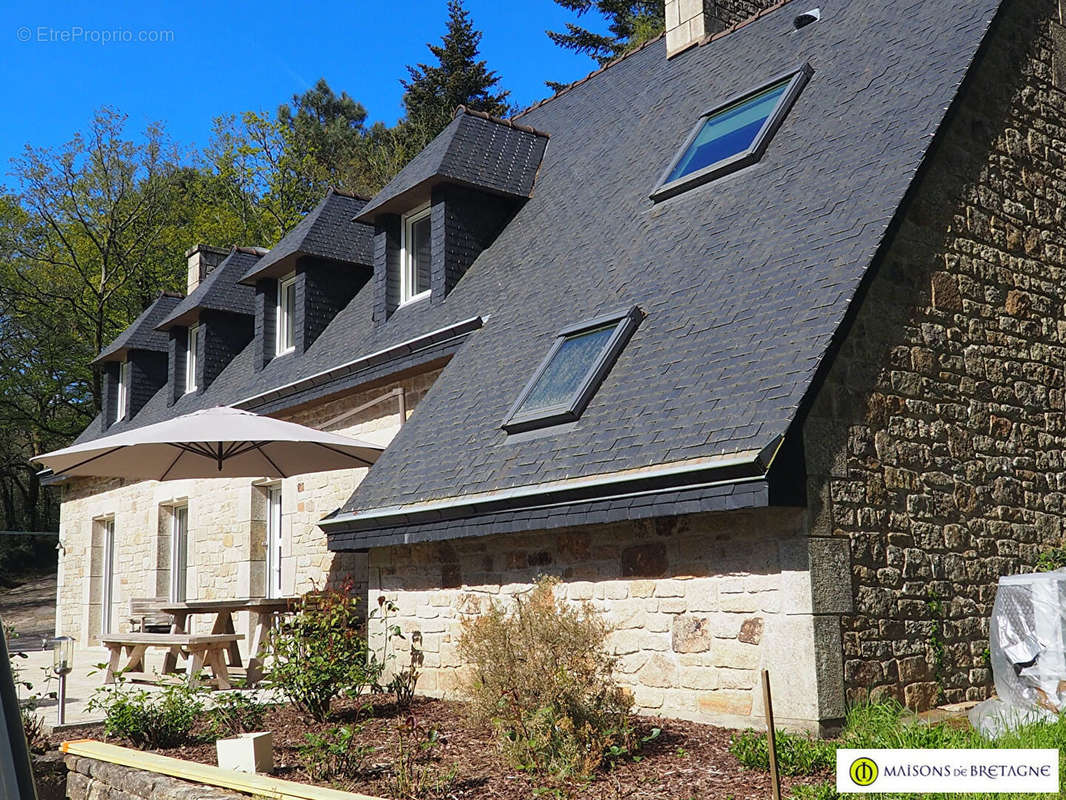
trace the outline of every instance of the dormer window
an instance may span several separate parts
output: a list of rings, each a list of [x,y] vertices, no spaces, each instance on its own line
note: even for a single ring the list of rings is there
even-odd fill
[[[295,324],[296,302],[296,276],[294,274],[280,280],[278,284],[276,314],[276,330],[275,355],[279,356],[292,352],[295,348],[295,338],[296,328]]]
[[[196,324],[188,328],[186,347],[185,372],[185,394],[189,393],[197,390],[197,373],[198,359],[197,357],[198,347],[201,331],[200,325]]]
[[[130,362],[127,359],[119,364],[116,388],[116,398],[114,416],[113,422],[117,422],[125,418],[127,414],[130,382]]]
[[[401,237],[400,270],[400,305],[428,297],[430,291],[431,260],[432,254],[431,219],[431,208],[427,206],[403,218]]]

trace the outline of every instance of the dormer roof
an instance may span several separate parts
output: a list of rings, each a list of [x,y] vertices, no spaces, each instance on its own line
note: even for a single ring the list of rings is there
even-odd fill
[[[157,330],[166,331],[175,326],[187,326],[197,322],[202,310],[215,310],[254,317],[254,290],[236,282],[268,252],[262,248],[252,248],[234,247],[227,258],[214,269],[210,273],[196,289],[179,303],[157,326]]]
[[[136,318],[123,332],[104,348],[92,363],[97,364],[113,361],[123,361],[130,350],[141,350],[166,353],[168,349],[168,336],[158,331],[157,327],[163,319],[170,315],[182,300],[182,295],[164,292]]]
[[[335,262],[371,266],[373,258],[372,228],[353,221],[367,203],[367,199],[330,188],[325,197],[258,262],[239,279],[239,283],[253,285],[258,279],[283,277],[293,271],[296,260],[303,256],[311,256]]]
[[[370,223],[376,215],[383,213],[402,213],[428,201],[431,189],[442,182],[472,187],[493,194],[521,198],[529,197],[548,142],[548,135],[533,128],[473,111],[460,105],[452,122],[362,209],[356,220]]]

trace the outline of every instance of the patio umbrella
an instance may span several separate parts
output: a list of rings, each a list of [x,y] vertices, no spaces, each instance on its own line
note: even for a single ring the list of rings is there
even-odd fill
[[[217,477],[231,478],[244,477],[284,478],[297,474],[369,466],[375,462],[383,447],[344,436],[227,407],[219,407],[196,412],[34,457],[58,477],[88,476],[113,477],[141,480],[172,480]]]

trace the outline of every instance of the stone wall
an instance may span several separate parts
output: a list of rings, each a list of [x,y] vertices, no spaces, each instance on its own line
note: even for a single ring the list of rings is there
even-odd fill
[[[127,608],[131,597],[166,596],[169,591],[170,525],[173,506],[187,505],[189,545],[188,599],[258,596],[265,594],[266,485],[247,479],[124,483],[118,480],[79,480],[65,486],[59,533],[64,547],[60,557],[56,632],[75,637],[80,644],[94,644],[100,631],[103,520],[114,518],[117,545],[114,596],[111,611],[114,631],[128,631]],[[324,584],[330,575],[354,582],[353,591],[366,591],[366,555],[355,553],[332,554],[327,551],[325,533],[317,526],[321,518],[344,503],[367,471],[363,468],[291,477],[282,482],[283,593],[300,593]],[[399,386],[404,387],[408,413],[416,406],[439,372],[429,372],[394,384],[352,394],[289,414],[286,419],[316,427]],[[330,426],[330,430],[385,445],[399,428],[398,401],[394,397]],[[245,620],[237,622],[244,634]]]
[[[762,702],[758,687],[759,668],[769,668],[774,685],[774,707],[778,720],[785,726],[817,730],[819,721],[840,713],[825,713],[816,646],[823,637],[812,611],[812,589],[803,511],[799,509],[770,509],[748,512],[722,513],[517,535],[502,535],[370,550],[370,597],[385,596],[399,606],[398,621],[410,641],[420,641],[424,668],[418,690],[433,696],[456,696],[464,674],[457,650],[462,620],[529,590],[539,574],[555,575],[562,579],[559,591],[574,602],[590,602],[616,629],[609,644],[620,657],[619,679],[633,692],[639,712],[746,726],[760,724]],[[825,650],[839,655],[839,625]],[[825,674],[840,675],[839,658]],[[407,652],[398,655],[397,665],[407,664]],[[380,622],[372,624],[372,633],[380,637]]]
[[[68,771],[66,797],[70,800],[99,800],[104,797],[113,800],[217,800],[246,800],[249,796],[223,789],[194,784],[174,778],[119,765],[73,756],[66,756],[65,761]]]
[[[986,698],[992,687],[986,655],[988,624],[998,576],[1027,570],[1044,547],[1061,544],[1066,507],[1064,374],[1066,329],[1063,288],[1066,275],[1066,97],[1055,83],[1053,53],[1064,42],[1054,2],[1022,0],[1005,4],[991,40],[877,272],[805,423],[812,535],[841,538],[850,543],[853,611],[842,614],[845,684],[850,700],[889,694],[920,710],[936,702]]]

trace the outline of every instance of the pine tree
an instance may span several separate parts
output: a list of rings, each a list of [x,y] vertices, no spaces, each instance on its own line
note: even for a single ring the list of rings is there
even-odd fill
[[[321,153],[324,159],[349,149],[363,135],[363,126],[367,116],[367,110],[345,92],[337,95],[324,78],[320,78],[314,87],[299,95],[294,94],[290,103],[279,106],[277,114],[278,121],[292,130],[296,136]]]
[[[557,4],[582,16],[590,11],[595,10],[609,21],[608,29],[611,35],[599,34],[568,22],[566,33],[547,31],[549,38],[555,43],[567,49],[590,56],[601,65],[640,45],[661,33],[664,27],[664,4],[663,0],[567,0],[554,0]],[[558,84],[548,83],[550,87],[557,88]]]
[[[448,29],[440,45],[427,45],[438,61],[437,65],[419,64],[415,67],[407,66],[411,79],[401,81],[405,89],[403,100],[406,111],[406,123],[419,131],[426,131],[431,138],[449,123],[457,106],[464,105],[468,108],[499,116],[509,113],[508,91],[494,91],[500,79],[496,73],[487,69],[485,61],[477,59],[482,33],[475,29],[461,0],[449,0],[448,7],[449,12]]]

